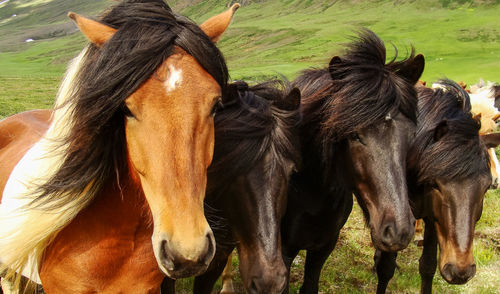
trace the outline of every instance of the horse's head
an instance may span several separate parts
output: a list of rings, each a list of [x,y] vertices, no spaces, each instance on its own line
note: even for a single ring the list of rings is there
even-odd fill
[[[240,270],[245,287],[249,293],[281,293],[286,283],[286,268],[283,262],[281,252],[280,224],[286,205],[286,198],[289,176],[299,161],[298,136],[295,129],[299,119],[300,92],[295,88],[286,92],[278,89],[274,83],[269,82],[250,87],[242,82],[236,82],[228,87],[227,95],[224,99],[224,108],[216,117],[216,137],[214,162],[209,171],[209,197],[216,196],[223,204],[224,210],[236,239],[240,260]]]
[[[483,197],[491,183],[486,148],[479,135],[480,124],[471,115],[468,94],[458,85],[449,81],[442,81],[437,89],[419,89],[419,106],[418,129],[415,140],[408,157],[409,184],[412,189],[412,198],[422,217],[432,220],[436,232],[439,245],[439,269],[444,279],[449,283],[462,284],[474,276],[476,267],[473,256],[473,241],[475,224],[481,217]]]
[[[457,284],[464,284],[473,277],[476,271],[476,267],[473,255],[473,243],[475,223],[480,219],[482,211],[483,197],[489,186],[491,179],[490,175],[486,172],[468,178],[447,180],[443,179],[436,179],[426,192],[432,203],[432,210],[439,246],[439,268],[442,276],[448,283]],[[483,158],[483,163],[486,164]]]
[[[85,35],[95,45],[91,49],[99,52],[93,62],[99,64],[102,59],[108,59],[108,63],[117,63],[112,69],[116,78],[123,78],[134,90],[113,106],[118,110],[114,115],[124,126],[123,136],[126,143],[125,155],[130,176],[141,189],[149,206],[153,223],[152,247],[160,269],[173,279],[195,275],[205,270],[212,259],[215,251],[215,243],[213,234],[204,216],[203,206],[206,184],[206,171],[212,160],[214,141],[214,114],[226,83],[227,71],[222,56],[213,43],[224,31],[238,5],[223,13],[206,21],[200,28],[183,17],[175,16],[164,3],[142,3],[127,11],[112,10],[103,20],[107,25],[74,14],[70,14]],[[142,61],[149,72],[126,72]],[[131,15],[124,19],[123,15],[130,11]]]
[[[424,59],[422,55],[412,56],[404,61],[385,63],[385,48],[381,40],[372,32],[366,31],[357,42],[353,43],[344,57],[334,57],[330,63],[329,70],[332,81],[331,89],[335,98],[324,108],[329,117],[323,124],[323,132],[343,143],[340,151],[342,155],[337,156],[332,160],[346,160],[350,170],[343,172],[354,189],[355,194],[369,224],[373,245],[384,251],[393,251],[405,248],[413,237],[415,220],[409,207],[406,179],[406,156],[414,135],[416,124],[416,93],[413,86],[418,80],[424,68]]]
[[[406,117],[400,113],[394,116],[388,116],[384,122],[357,131],[350,135],[347,145],[347,151],[350,155],[350,159],[356,196],[363,210],[371,231],[371,235],[374,246],[385,251],[394,251],[404,249],[411,240],[414,233],[415,220],[412,214],[408,201],[405,158],[413,137],[414,124]]]

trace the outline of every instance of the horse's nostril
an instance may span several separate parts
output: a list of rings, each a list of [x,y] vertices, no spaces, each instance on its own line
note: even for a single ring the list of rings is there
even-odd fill
[[[282,293],[284,292],[287,285],[287,278],[286,273],[282,275],[280,273],[278,281],[281,280],[281,282],[278,282],[277,291],[278,289],[277,293]]]
[[[477,265],[473,264],[468,268],[468,274],[467,272],[469,279],[473,277],[475,275],[476,271],[476,266]]]
[[[253,278],[252,277],[251,282],[249,289],[249,293],[251,294],[255,294],[259,293],[258,286],[257,287],[258,282],[255,280],[258,278]]]
[[[160,258],[161,258],[163,262],[162,262],[165,268],[170,271],[174,271],[175,269],[175,265],[172,257],[169,253],[170,251],[168,247],[168,243],[166,240],[162,240],[160,243]]]
[[[211,262],[215,253],[215,242],[214,238],[213,233],[210,232],[206,234],[207,250],[203,258],[203,262],[207,265]]]
[[[392,244],[394,240],[395,234],[394,227],[391,222],[390,224],[387,224],[383,230],[382,236],[383,238],[383,242],[385,243]]]

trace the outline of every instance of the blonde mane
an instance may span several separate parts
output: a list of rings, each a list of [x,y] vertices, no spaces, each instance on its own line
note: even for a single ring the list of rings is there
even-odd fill
[[[0,207],[0,272],[8,271],[6,278],[16,277],[16,285],[21,277],[15,273],[20,273],[34,281],[41,283],[38,274],[38,264],[45,249],[61,229],[71,222],[81,209],[85,207],[88,203],[54,205],[53,201],[49,207],[43,204],[33,207],[32,202],[37,196],[37,186],[53,176],[62,165],[67,147],[61,144],[63,140],[68,134],[72,126],[72,104],[67,102],[73,94],[72,86],[80,69],[83,57],[87,51],[87,47],[71,62],[59,90],[55,104],[51,125],[43,137],[29,149],[13,170],[6,184]]]
[[[494,84],[489,81],[485,87],[483,82],[481,82],[476,85],[471,86],[471,91],[470,95],[471,107],[472,107],[471,112],[475,115],[480,115],[481,125],[480,134],[486,134],[494,132],[496,129],[496,120],[500,112],[495,106],[495,99],[491,90]]]

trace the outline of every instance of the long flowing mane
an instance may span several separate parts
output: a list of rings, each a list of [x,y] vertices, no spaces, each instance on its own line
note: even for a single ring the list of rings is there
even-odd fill
[[[487,150],[479,136],[480,123],[474,119],[471,113],[471,106],[468,94],[457,84],[449,80],[443,80],[436,83],[440,86],[433,89],[422,87],[418,89],[418,120],[416,136],[408,155],[409,178],[415,177],[421,184],[437,178],[446,179],[460,179],[468,177],[473,174],[489,172],[489,164]],[[445,122],[447,131],[437,142],[435,139],[435,130],[438,125]]]
[[[269,81],[249,87],[245,82],[236,82],[228,86],[228,90],[224,102],[224,107],[215,117],[215,142],[213,163],[208,170],[209,193],[222,185],[227,185],[227,178],[234,178],[239,175],[247,173],[267,152],[272,152],[273,167],[282,167],[285,158],[290,159],[298,164],[299,160],[298,137],[292,135],[300,119],[299,109],[287,110],[280,106],[284,101],[290,91],[286,83],[278,81]]]
[[[323,149],[323,162],[330,162],[332,158],[331,145],[336,143],[346,138],[355,131],[380,122],[387,116],[398,110],[416,124],[416,111],[417,101],[414,87],[397,74],[414,56],[414,49],[406,60],[396,61],[397,51],[393,59],[386,64],[386,49],[383,42],[372,31],[364,30],[347,47],[345,54],[340,57],[341,62],[331,68],[306,70],[293,82],[293,86],[298,87],[302,92],[303,128],[308,133],[301,136],[312,136],[307,140]]]
[[[229,85],[223,99],[225,106],[215,115],[215,137],[214,156],[212,164],[208,170],[207,195],[205,201],[205,214],[214,233],[218,248],[234,248],[234,243],[230,223],[217,202],[221,201],[219,197],[232,182],[239,176],[244,175],[258,162],[264,159],[265,155],[271,152],[270,159],[267,163],[267,168],[283,168],[285,158],[292,161],[296,164],[300,164],[300,157],[298,139],[296,128],[300,120],[300,112],[298,108],[290,110],[282,106],[290,91],[290,86],[285,82],[274,80],[251,86],[241,81],[235,82]]]
[[[13,272],[24,273],[38,281],[36,265],[45,248],[61,229],[95,198],[104,183],[114,179],[119,186],[119,177],[127,174],[126,145],[124,130],[124,100],[153,75],[161,63],[173,53],[175,47],[180,47],[195,58],[198,62],[219,84],[224,91],[228,74],[222,54],[197,25],[186,18],[173,13],[168,5],[162,0],[129,0],[118,4],[108,11],[99,21],[119,30],[100,48],[90,43],[74,61],[68,71],[58,94],[51,126],[45,135],[25,156],[14,170],[9,181],[16,175],[12,181],[10,193],[22,198],[10,206],[2,202],[1,223],[9,225],[0,228],[0,253],[3,269],[8,268]]]
[[[163,1],[132,1],[119,4],[103,17],[102,22],[119,29],[110,41],[101,48],[91,45],[83,57],[81,68],[73,85],[75,90],[65,102],[71,105],[71,120],[68,124],[71,131],[61,144],[67,146],[62,165],[50,179],[39,187],[36,200],[45,204],[64,205],[68,202],[78,201],[89,202],[85,198],[93,196],[110,176],[124,172],[127,168],[122,107],[125,99],[129,96],[144,82],[149,79],[162,62],[172,54],[174,46],[181,47],[194,57],[223,88],[227,78],[227,71],[221,54],[199,27],[185,18],[175,15]],[[80,195],[83,199],[78,199],[75,195]],[[52,202],[55,197],[57,202]]]

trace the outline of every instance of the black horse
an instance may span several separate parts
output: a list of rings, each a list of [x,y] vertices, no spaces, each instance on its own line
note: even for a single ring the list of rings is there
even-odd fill
[[[432,293],[432,281],[437,265],[437,247],[439,243],[439,268],[442,276],[448,283],[457,284],[465,283],[474,276],[476,269],[473,256],[473,241],[475,224],[481,216],[483,197],[491,182],[487,150],[479,135],[480,123],[473,118],[468,94],[458,84],[445,80],[440,82],[436,90],[418,86],[418,113],[416,137],[408,154],[408,188],[413,214],[418,218],[423,218],[425,226],[423,251],[420,260],[419,271],[422,279],[421,293]],[[385,293],[389,281],[394,274],[397,253],[378,250],[375,254],[375,266],[379,280],[376,293]]]
[[[240,263],[240,270],[244,286],[249,293],[281,293],[286,284],[286,270],[281,253],[280,223],[286,206],[286,198],[289,176],[300,162],[299,143],[297,128],[300,118],[300,93],[298,89],[289,90],[285,87],[278,87],[278,82],[268,82],[251,87],[241,81],[230,85],[224,99],[224,106],[215,117],[215,150],[213,163],[208,170],[207,195],[205,202],[205,214],[214,233],[216,241],[216,254],[206,273],[197,277],[194,284],[194,293],[211,293],[213,286],[223,270],[229,255],[236,246],[238,250]],[[164,281],[162,293],[174,293],[173,281]]]
[[[349,46],[344,56],[332,58],[327,69],[306,71],[292,84],[301,90],[303,119],[300,128],[302,163],[301,169],[290,180],[287,210],[282,223],[282,247],[285,264],[289,267],[301,248],[307,250],[304,279],[300,293],[316,293],[321,269],[328,256],[335,246],[339,233],[351,211],[355,194],[371,230],[372,240],[376,247],[389,252],[405,248],[413,236],[415,220],[409,207],[406,182],[406,156],[416,128],[416,114],[417,96],[414,87],[424,68],[424,58],[420,55],[414,56],[413,51],[409,58],[401,61],[392,60],[386,64],[386,51],[383,43],[372,31],[364,30]]]

